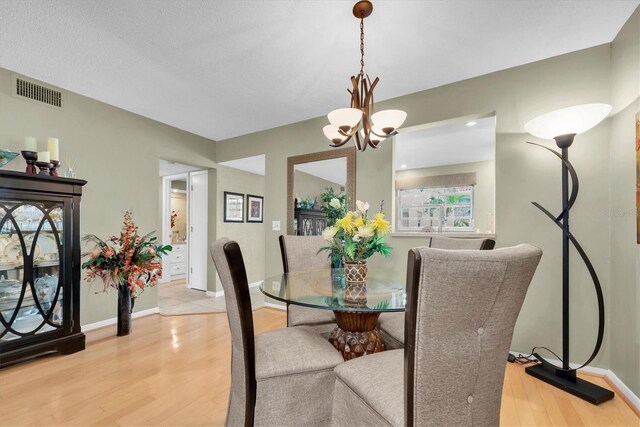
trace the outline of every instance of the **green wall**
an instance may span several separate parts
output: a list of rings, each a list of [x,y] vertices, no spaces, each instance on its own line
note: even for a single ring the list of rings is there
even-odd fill
[[[337,195],[339,194],[344,186],[301,171],[294,170],[294,196],[296,193],[301,200],[309,197],[313,200],[315,199],[320,207],[322,204],[321,195],[327,187],[332,187]]]
[[[611,103],[614,107],[611,118],[610,151],[609,167],[610,173],[610,200],[606,214],[611,224],[611,290],[607,308],[607,332],[609,337],[610,367],[636,395],[640,395],[640,248],[636,240],[636,217],[638,213],[635,203],[635,184],[636,176],[635,153],[635,115],[640,112],[640,8],[632,16],[612,43],[611,56],[612,75],[611,80]]]
[[[13,97],[11,89],[11,72],[0,68],[0,147],[18,151],[22,149],[24,136],[38,137],[40,150],[45,150],[47,135],[60,138],[60,156],[64,160],[70,157],[76,162],[78,177],[89,181],[83,191],[81,215],[81,234],[92,233],[105,238],[120,231],[123,210],[133,209],[134,217],[142,232],[161,230],[161,180],[159,176],[159,158],[197,166],[204,169],[216,167],[214,142],[86,97],[66,91],[65,111],[59,111],[36,103]],[[83,325],[116,317],[117,292],[101,293],[102,285],[96,282],[92,286],[82,283],[81,306],[81,321]],[[157,288],[148,288],[136,303],[134,312],[157,307]],[[215,211],[215,174],[210,173],[210,203]],[[24,171],[24,161],[20,157],[5,167],[11,170]],[[209,236],[215,236],[215,220],[210,225]],[[69,165],[62,164],[63,170]]]
[[[265,223],[252,223],[246,222],[246,195],[265,196],[265,177],[225,166],[219,165],[217,169],[217,199],[218,203],[217,218],[217,235],[237,241],[240,246],[245,263],[249,283],[257,282],[265,277],[265,259],[264,255],[265,239]],[[224,222],[224,190],[244,194],[245,223],[230,223]],[[216,273],[216,290],[221,292],[222,286]],[[267,196],[262,203],[265,209],[271,202]]]
[[[544,249],[544,256],[529,291],[516,328],[512,349],[527,351],[536,344],[561,349],[561,306],[560,302],[561,238],[556,227],[529,202],[535,200],[557,212],[560,206],[560,165],[557,159],[544,150],[525,144],[531,137],[524,132],[523,126],[530,118],[561,107],[585,103],[610,101],[610,44],[592,48],[378,103],[377,109],[398,108],[408,112],[406,127],[469,115],[497,112],[496,184],[496,226],[498,247],[528,242]],[[572,160],[581,177],[581,195],[575,206],[572,228],[592,258],[604,285],[608,300],[611,292],[609,244],[609,219],[602,213],[609,198],[609,121],[607,120],[591,131],[580,136],[572,150]],[[265,220],[286,222],[286,157],[331,149],[321,130],[328,120],[320,116],[314,119],[218,142],[216,156],[219,162],[262,154],[266,154],[266,195],[269,201],[266,207]],[[575,255],[572,261],[573,307],[572,348],[574,361],[584,360],[591,351],[596,328],[596,305],[588,274]],[[384,198],[387,214],[392,196],[391,143],[385,142],[380,149],[357,154],[356,197],[377,206]],[[389,239],[395,253],[389,258],[373,257],[370,265],[380,273],[404,282],[408,249],[426,244],[425,238],[396,236]],[[277,238],[280,233],[267,229],[265,247],[266,275],[281,273]],[[595,362],[595,366],[608,366],[608,348],[611,337],[607,335],[604,349]]]

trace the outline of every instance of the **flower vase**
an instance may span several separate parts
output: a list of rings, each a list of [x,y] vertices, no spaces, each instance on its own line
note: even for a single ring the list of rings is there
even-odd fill
[[[118,288],[118,305],[117,328],[117,336],[125,336],[131,334],[132,320],[131,316],[134,305],[134,301],[131,297],[131,292],[127,286],[119,285]]]
[[[346,281],[345,288],[344,299],[348,302],[358,304],[366,304],[367,300],[367,291],[366,284],[367,266],[366,261],[357,261],[353,262],[344,262],[345,283]]]

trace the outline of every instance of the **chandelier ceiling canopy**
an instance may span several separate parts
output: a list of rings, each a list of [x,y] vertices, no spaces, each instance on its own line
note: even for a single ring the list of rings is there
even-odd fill
[[[354,137],[356,147],[361,151],[365,151],[367,147],[377,148],[380,142],[386,138],[395,135],[397,130],[403,123],[408,115],[402,110],[385,110],[374,113],[374,103],[373,92],[379,81],[377,77],[372,81],[364,71],[364,19],[372,13],[373,9],[372,2],[365,0],[356,2],[353,8],[353,15],[360,20],[360,50],[361,56],[360,63],[361,67],[359,73],[351,78],[352,89],[347,89],[351,96],[350,107],[334,110],[328,114],[329,124],[323,128],[324,135],[331,141],[330,147],[341,147]]]

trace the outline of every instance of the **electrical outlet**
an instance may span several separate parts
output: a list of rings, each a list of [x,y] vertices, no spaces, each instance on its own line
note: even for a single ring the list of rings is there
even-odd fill
[[[272,221],[272,231],[280,231],[281,229],[280,221]]]

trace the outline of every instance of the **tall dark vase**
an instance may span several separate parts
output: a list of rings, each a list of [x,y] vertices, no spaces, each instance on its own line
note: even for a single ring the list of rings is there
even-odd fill
[[[131,297],[131,293],[128,287],[120,285],[118,288],[118,305],[117,328],[117,336],[125,336],[131,334],[132,322],[131,314],[134,306],[134,301]]]

